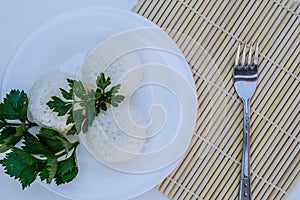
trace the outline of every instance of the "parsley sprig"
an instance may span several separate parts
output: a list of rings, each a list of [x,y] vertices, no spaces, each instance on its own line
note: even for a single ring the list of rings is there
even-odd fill
[[[63,135],[56,131],[48,128],[40,128],[38,134],[31,133],[31,128],[36,127],[38,128],[36,123],[30,121],[27,117],[28,102],[29,102],[27,94],[23,91],[13,90],[8,94],[7,94],[0,106],[0,153],[8,152],[2,160],[0,160],[0,164],[4,167],[6,173],[12,177],[20,181],[23,189],[31,185],[38,176],[49,184],[54,180],[57,185],[63,184],[72,181],[76,176],[78,172],[78,169],[76,161],[76,149],[79,143],[78,141],[72,143],[66,139]],[[21,147],[17,147],[17,144],[22,142]],[[73,154],[69,155],[70,151]]]
[[[29,100],[27,95],[24,91],[12,90],[6,96],[0,104],[0,153],[7,153],[0,163],[8,175],[20,181],[23,189],[31,185],[38,177],[42,180],[49,184],[54,181],[57,185],[65,184],[73,180],[78,175],[78,168],[76,154],[76,149],[79,145],[79,141],[70,142],[64,135],[53,129],[43,127],[39,127],[36,123],[29,120],[27,114]],[[73,124],[72,128],[68,131],[69,136],[82,132],[87,132],[88,128],[92,123],[96,115],[107,110],[111,106],[116,107],[123,101],[124,96],[118,94],[121,85],[111,86],[111,79],[105,76],[102,72],[97,79],[97,86],[96,90],[87,90],[81,81],[68,79],[67,80],[70,90],[60,89],[63,99],[53,96],[47,104],[50,108],[60,116],[68,115],[66,124]],[[34,134],[32,129],[39,129]]]
[[[7,94],[0,106],[0,154],[8,150],[12,147],[16,145],[23,137],[27,129],[37,124],[31,122],[27,119],[28,99],[27,94],[23,91],[16,90],[12,90],[9,94]]]
[[[60,88],[61,93],[64,99],[55,96],[51,97],[51,100],[46,104],[55,112],[57,112],[58,116],[62,116],[66,115],[68,116],[66,124],[73,124],[73,125],[67,134],[70,135],[79,134],[81,131],[86,134],[88,127],[92,125],[94,119],[99,113],[107,110],[111,106],[116,107],[124,100],[124,96],[118,94],[120,88],[120,84],[115,85],[110,87],[111,83],[110,77],[105,77],[104,73],[100,73],[96,81],[96,90],[91,89],[91,90],[86,89],[81,81],[75,80],[67,79],[68,84],[70,89],[68,91],[62,88]]]

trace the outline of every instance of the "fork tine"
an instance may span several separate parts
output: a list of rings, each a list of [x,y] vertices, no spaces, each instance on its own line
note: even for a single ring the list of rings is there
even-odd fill
[[[251,61],[252,51],[252,41],[250,44],[250,49],[248,55],[248,63],[247,63],[249,67],[251,65]]]
[[[254,65],[256,65],[257,67],[258,63],[258,52],[259,54],[258,50],[259,52],[258,45],[258,41],[256,44],[255,52],[254,61]]]
[[[240,43],[238,43],[238,46],[236,54],[235,63],[235,68],[237,68],[239,63],[239,59],[240,47]]]
[[[246,45],[245,43],[242,56],[241,65],[245,67],[245,63],[246,51]]]

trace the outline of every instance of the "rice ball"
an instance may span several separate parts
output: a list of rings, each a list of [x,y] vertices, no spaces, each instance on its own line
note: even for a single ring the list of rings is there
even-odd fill
[[[96,89],[96,82],[98,75],[102,72],[104,72],[105,76],[111,78],[112,85],[121,84],[120,94],[125,95],[126,102],[130,97],[141,85],[143,78],[144,73],[142,67],[140,67],[143,63],[140,57],[137,52],[128,53],[120,57],[115,54],[113,47],[108,47],[100,45],[95,47],[86,57],[84,61],[78,74],[78,79],[82,80],[86,85],[90,89]]]
[[[99,114],[97,118],[94,121],[92,125],[86,133],[80,135],[83,142],[92,155],[94,155],[98,160],[106,162],[122,162],[127,161],[133,158],[138,154],[142,152],[147,142],[147,130],[138,126],[145,124],[143,117],[139,111],[139,110],[132,106],[121,106],[117,108],[117,112],[110,109],[105,112]],[[128,133],[121,128],[125,123],[127,127],[122,127],[134,131],[139,131],[139,137],[132,136],[130,133]],[[134,123],[128,123],[128,109],[130,109],[130,113],[134,116]],[[119,116],[117,122],[114,117],[114,116],[114,112]]]
[[[58,116],[56,112],[52,111],[47,104],[51,99],[52,96],[56,96],[63,99],[62,95],[59,89],[60,87],[66,90],[70,90],[68,84],[66,80],[67,78],[71,79],[73,78],[70,74],[57,70],[48,74],[37,81],[35,83],[32,87],[29,92],[28,118],[32,121],[36,123],[40,126],[51,128],[58,131],[58,132],[65,133],[71,128],[72,124],[66,125],[67,115],[62,116]]]

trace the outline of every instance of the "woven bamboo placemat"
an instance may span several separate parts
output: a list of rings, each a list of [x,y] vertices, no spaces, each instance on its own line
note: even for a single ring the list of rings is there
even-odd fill
[[[259,82],[256,92],[251,101],[251,178],[253,194],[253,199],[286,199],[300,179],[300,76],[299,55],[300,41],[300,2],[288,0],[281,1],[271,0],[262,1],[242,0],[213,0],[209,1],[191,0],[141,0],[135,11],[165,29],[181,49],[191,68],[197,88],[199,108],[196,130],[189,148],[183,160],[173,173],[168,176],[157,188],[172,199],[237,199],[239,191],[239,181],[241,166],[241,158],[243,123],[243,106],[234,89],[232,79],[232,69],[238,41],[248,45],[250,41],[259,42],[260,49]]]

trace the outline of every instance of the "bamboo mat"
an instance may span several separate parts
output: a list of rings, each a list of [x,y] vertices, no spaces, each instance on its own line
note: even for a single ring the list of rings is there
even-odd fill
[[[237,43],[259,42],[260,49],[259,82],[255,95],[251,100],[251,178],[253,194],[253,199],[286,199],[300,179],[300,76],[299,53],[300,45],[300,2],[288,0],[281,1],[271,0],[262,1],[244,0],[213,0],[209,1],[193,0],[141,0],[135,11],[165,29],[181,49],[190,65],[197,89],[199,107],[197,123],[194,135],[189,148],[183,160],[173,173],[168,176],[157,188],[172,199],[237,199],[239,191],[239,181],[241,166],[241,158],[243,123],[243,106],[234,89],[232,79],[232,70]]]

